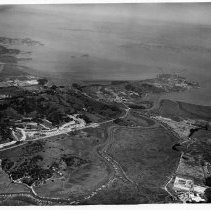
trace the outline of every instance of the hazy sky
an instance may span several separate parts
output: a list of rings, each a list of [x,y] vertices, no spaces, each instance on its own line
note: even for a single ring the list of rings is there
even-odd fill
[[[122,4],[92,5],[94,4],[88,5],[71,5],[67,6],[61,5],[54,6],[44,5],[24,5],[19,7],[25,7],[27,11],[27,9],[37,10],[45,12],[58,13],[61,9],[63,14],[68,13],[70,9],[74,11],[77,7],[77,11],[74,12],[85,13],[90,15],[94,15],[109,16],[107,15],[116,16],[130,18],[136,18],[140,17],[141,18],[162,20],[171,21],[183,22],[196,23],[207,24],[211,25],[211,3],[182,3],[178,4],[174,3],[169,4],[165,3],[158,4]],[[15,6],[1,6],[0,11],[14,7]]]
[[[94,4],[88,5],[58,5],[54,6],[44,5],[33,5],[19,6],[21,7],[25,7],[26,10],[32,11],[36,12],[36,10],[39,12],[43,11],[44,13],[48,12],[52,14],[60,13],[60,15],[66,15],[70,12],[76,13],[80,13],[82,15],[88,15],[95,16],[119,18],[119,17],[124,18],[135,19],[139,18],[143,19],[156,20],[170,21],[183,23],[209,24],[207,25],[211,25],[211,3],[182,3],[178,4],[174,3],[166,4],[168,3],[162,3],[158,4],[122,4],[92,5]],[[14,6],[6,6],[6,8],[10,8]]]

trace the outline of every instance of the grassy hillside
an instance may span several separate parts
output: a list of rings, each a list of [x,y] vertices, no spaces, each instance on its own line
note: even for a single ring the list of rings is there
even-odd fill
[[[159,114],[165,117],[172,117],[177,119],[182,118],[198,119],[211,120],[211,107],[209,106],[205,106],[197,105],[181,102],[174,101],[168,100],[163,100],[160,102],[159,113]]]

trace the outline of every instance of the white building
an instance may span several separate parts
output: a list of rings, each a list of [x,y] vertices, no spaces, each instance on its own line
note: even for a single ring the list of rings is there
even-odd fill
[[[176,177],[174,182],[173,189],[177,192],[179,193],[183,192],[183,193],[178,195],[179,199],[183,202],[185,203],[188,201],[193,201],[198,202],[205,201],[204,197],[203,199],[204,192],[206,189],[207,188],[202,186],[196,185],[195,186],[193,180],[189,179],[182,178],[180,177]]]
[[[206,200],[202,198],[201,198],[199,194],[193,193],[189,193],[189,197],[191,201],[199,202],[204,201]]]
[[[193,191],[200,194],[204,194],[204,192],[206,189],[206,187],[205,187],[194,185],[193,187]]]
[[[182,178],[180,177],[176,177],[174,183],[173,188],[177,191],[191,191],[189,190],[193,189],[193,184],[194,186],[193,180],[189,179]]]

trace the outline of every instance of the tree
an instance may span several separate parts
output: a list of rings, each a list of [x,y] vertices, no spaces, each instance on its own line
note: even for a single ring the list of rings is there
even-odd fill
[[[204,193],[205,196],[208,203],[211,203],[211,188],[207,188]]]
[[[81,90],[81,86],[79,84],[75,83],[74,84],[73,82],[72,87],[76,89]]]
[[[48,81],[48,80],[44,78],[41,78],[37,80],[39,84],[40,85],[44,86]]]
[[[56,85],[52,85],[51,88],[52,90],[56,90],[57,88],[57,86]]]
[[[207,177],[205,180],[205,184],[210,187],[211,187],[211,176]]]

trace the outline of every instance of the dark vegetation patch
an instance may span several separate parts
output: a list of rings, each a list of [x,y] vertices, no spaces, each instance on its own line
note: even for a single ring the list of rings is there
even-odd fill
[[[148,109],[152,108],[153,104],[153,102],[151,101],[140,101],[142,102],[138,102],[137,104],[126,104],[132,109],[139,109],[137,110],[142,109]]]
[[[28,93],[28,91],[24,90],[22,89],[24,88],[18,87],[12,86],[14,87],[1,87],[0,90],[0,94],[4,95],[8,95],[8,96],[16,98],[24,95]],[[5,103],[2,101],[6,101],[9,99],[0,99],[0,104],[3,103],[1,104]]]
[[[183,144],[177,143],[173,145],[172,148],[174,150],[179,152],[184,151],[186,150],[186,146]]]
[[[132,104],[128,104],[129,107],[133,109],[146,109],[146,107],[142,105]]]
[[[42,168],[43,158],[39,153],[40,152],[44,149],[44,147],[43,143],[36,141],[38,142],[35,142],[8,152],[6,151],[1,153],[2,164],[2,168],[14,181],[20,179],[24,183],[30,186],[30,185],[34,184],[38,184],[44,180],[52,176],[53,172],[53,171],[48,168]]]
[[[211,143],[211,139],[210,141],[211,137],[211,131],[209,130],[204,130],[206,129],[202,130],[199,130],[193,133],[192,137],[194,138],[204,140],[209,146]]]
[[[189,145],[186,151],[188,153],[192,156],[194,157],[201,156],[203,160],[207,161],[207,162],[211,163],[211,145],[207,143],[208,142],[204,139],[198,139],[198,140],[193,142],[193,143]]]
[[[126,120],[121,118],[118,118],[113,121],[113,122],[118,125],[121,126],[131,126],[131,123],[130,122]]]
[[[211,188],[207,188],[205,191],[205,195],[207,203],[211,203]]]
[[[6,120],[4,121],[1,120],[0,123],[0,143],[8,142],[13,140],[12,134],[11,131],[10,126],[7,125],[9,125],[7,121]]]
[[[62,160],[66,163],[67,167],[69,167],[73,169],[80,167],[80,166],[85,164],[89,162],[88,161],[83,159],[82,158],[70,155],[64,155],[62,158]]]
[[[210,176],[206,178],[205,181],[206,186],[207,186],[211,187],[211,176]]]

